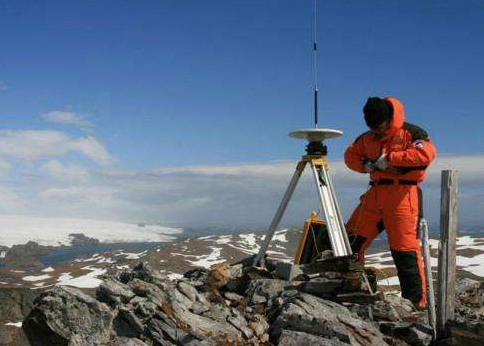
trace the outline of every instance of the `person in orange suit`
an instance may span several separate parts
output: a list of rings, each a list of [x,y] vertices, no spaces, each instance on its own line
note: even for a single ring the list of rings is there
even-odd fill
[[[423,182],[426,169],[436,155],[436,149],[430,140],[426,131],[415,125],[405,122],[404,106],[397,100],[390,97],[385,98],[369,97],[363,109],[365,121],[370,130],[360,135],[347,149],[344,156],[346,165],[352,170],[365,174],[370,174],[370,187],[366,193],[360,197],[360,202],[347,223],[347,228],[353,252],[358,254],[357,260],[364,262],[365,251],[381,231],[386,230],[391,251],[397,270],[403,297],[412,301],[417,308],[424,309],[427,305],[425,273],[418,232],[419,219],[423,217],[422,208],[422,194],[419,185]]]

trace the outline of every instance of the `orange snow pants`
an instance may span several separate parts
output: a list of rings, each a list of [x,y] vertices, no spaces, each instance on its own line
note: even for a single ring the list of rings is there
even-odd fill
[[[421,191],[415,182],[411,181],[382,179],[370,188],[360,199],[360,203],[353,213],[346,226],[348,231],[353,252],[358,254],[358,260],[364,262],[365,251],[381,231],[386,230],[393,259],[397,270],[403,297],[410,300],[420,307],[425,307],[427,303],[426,290],[426,280],[418,230],[419,218],[423,216],[422,211]]]

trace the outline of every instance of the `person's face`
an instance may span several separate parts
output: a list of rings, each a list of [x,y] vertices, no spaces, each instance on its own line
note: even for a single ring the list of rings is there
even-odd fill
[[[370,127],[370,131],[377,137],[380,138],[384,137],[385,133],[386,133],[390,126],[390,122],[389,120],[385,120],[380,124],[379,125],[374,127]]]

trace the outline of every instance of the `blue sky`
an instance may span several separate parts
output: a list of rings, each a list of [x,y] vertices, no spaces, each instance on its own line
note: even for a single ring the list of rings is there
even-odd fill
[[[171,219],[169,210],[157,219],[155,211],[161,209],[158,197],[143,195],[149,186],[133,193],[124,208],[118,209],[124,193],[119,181],[102,184],[115,174],[139,174],[148,180],[159,167],[238,165],[244,162],[265,164],[275,160],[296,160],[301,154],[304,143],[289,139],[286,134],[293,129],[312,126],[312,0],[164,1],[3,1],[0,5],[0,107],[4,149],[0,149],[0,166],[5,168],[0,187],[12,207],[0,210],[6,214],[32,210],[24,203],[27,198],[52,196],[53,191],[84,201],[86,191],[94,189],[85,205],[106,198],[105,212],[99,215],[80,205],[68,212],[53,205],[37,212],[47,216],[62,212],[73,216],[119,218],[122,210],[131,209],[130,219],[149,219],[156,223]],[[339,161],[345,147],[365,128],[360,109],[369,95],[392,95],[404,103],[410,121],[427,129],[441,154],[456,157],[472,153],[482,161],[484,120],[481,102],[484,89],[484,43],[484,3],[480,1],[320,1],[318,7],[320,126],[342,129],[346,136],[329,143],[331,159]],[[216,197],[191,195],[189,204],[198,206]],[[150,217],[141,212],[147,206],[133,205],[133,200],[153,201]],[[188,202],[177,189],[181,211]],[[65,181],[70,173],[73,181]],[[18,150],[19,142],[26,146]]]

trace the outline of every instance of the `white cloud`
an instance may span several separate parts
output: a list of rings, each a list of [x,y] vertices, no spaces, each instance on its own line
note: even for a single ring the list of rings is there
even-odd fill
[[[57,160],[50,160],[40,168],[40,176],[19,182],[15,186],[22,186],[21,191],[16,191],[23,206],[20,210],[30,216],[87,218],[123,221],[157,223],[169,226],[179,226],[201,227],[220,226],[233,228],[254,227],[267,227],[283,195],[295,168],[295,162],[272,162],[198,166],[175,168],[161,168],[145,171],[125,170],[105,168],[89,170],[78,165],[63,164]],[[459,168],[460,223],[484,224],[481,215],[484,205],[484,154],[479,155],[442,156],[429,168],[429,181],[423,185],[427,218],[432,222],[438,222],[440,190],[440,169]],[[358,203],[358,198],[366,189],[369,176],[349,171],[341,161],[330,162],[330,168],[345,219]],[[304,174],[288,208],[283,224],[290,226],[300,226],[312,210],[318,209],[318,200],[311,175],[308,169]]]
[[[57,160],[50,160],[41,167],[41,171],[56,180],[61,181],[86,181],[89,179],[90,175],[87,169],[83,167],[75,165],[65,165]]]
[[[80,137],[71,141],[68,146],[73,150],[76,151],[76,150],[82,153],[94,161],[100,164],[110,164],[114,162],[114,159],[110,156],[108,152],[102,144],[92,136],[85,137]]]
[[[0,156],[24,160],[37,160],[60,156],[70,152],[78,152],[99,164],[111,164],[113,160],[103,145],[92,136],[81,137],[73,138],[62,132],[47,130],[0,130]]]
[[[10,171],[11,167],[10,163],[0,158],[0,176],[5,174]]]
[[[75,126],[85,131],[90,131],[92,128],[92,124],[90,121],[86,120],[84,116],[72,112],[58,111],[52,111],[40,116],[46,121],[54,123],[66,124]]]
[[[4,187],[0,186],[0,212],[3,213],[15,212],[16,211],[20,208],[22,207],[23,202],[16,193],[9,189]]]

